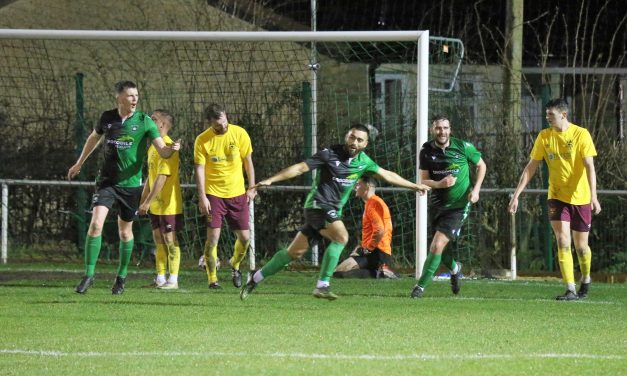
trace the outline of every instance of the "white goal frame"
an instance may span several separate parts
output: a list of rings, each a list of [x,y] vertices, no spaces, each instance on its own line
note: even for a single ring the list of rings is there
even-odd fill
[[[0,29],[0,39],[57,40],[145,40],[178,41],[278,41],[305,42],[345,42],[408,41],[417,43],[417,95],[416,112],[417,116],[416,157],[416,182],[420,181],[418,154],[421,145],[428,140],[428,105],[429,31],[371,31],[325,32],[316,31],[304,32],[271,32],[263,31],[241,32],[218,32],[208,31],[204,32],[182,31],[121,31],[99,30],[57,30],[35,29]],[[419,278],[426,258],[427,250],[427,207],[426,196],[416,195],[416,226],[415,230],[416,254],[415,277]],[[3,189],[1,243],[1,261],[7,263],[7,219],[8,191]],[[250,252],[251,268],[255,268],[254,235],[252,235]],[[314,117],[313,123],[315,135],[316,122]],[[312,111],[312,118],[317,114]]]

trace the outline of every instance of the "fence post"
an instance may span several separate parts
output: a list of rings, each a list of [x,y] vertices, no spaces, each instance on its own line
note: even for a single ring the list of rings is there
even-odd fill
[[[1,221],[2,225],[1,236],[1,260],[3,264],[7,264],[8,248],[8,184],[2,184],[2,206],[1,213],[2,217]]]
[[[75,127],[76,149],[75,151],[77,159],[82,151],[85,142],[84,111],[84,93],[83,84],[84,74],[79,72],[75,76],[76,102],[76,118]],[[86,205],[87,195],[85,188],[81,186],[78,189],[76,197],[77,205],[77,214],[79,218],[77,222],[77,246],[79,250],[83,250],[87,231]],[[84,172],[80,171],[76,179],[80,181],[84,180]]]
[[[511,245],[510,258],[511,280],[517,280],[517,272],[516,249],[516,224],[515,213],[511,213],[510,218],[510,241]]]

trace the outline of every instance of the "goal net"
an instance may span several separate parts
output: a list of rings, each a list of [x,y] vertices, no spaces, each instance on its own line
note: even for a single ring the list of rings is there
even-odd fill
[[[231,123],[241,125],[251,135],[256,176],[260,180],[311,155],[320,148],[342,142],[350,123],[359,122],[373,126],[373,137],[366,151],[379,165],[410,180],[417,179],[417,146],[426,139],[428,32],[214,32],[147,32],[0,30],[0,135],[5,145],[0,173],[3,178],[49,180],[50,185],[11,185],[9,212],[9,238],[13,246],[23,244],[35,247],[72,240],[80,249],[92,188],[58,186],[51,181],[62,180],[101,112],[114,107],[113,84],[120,80],[133,80],[139,85],[141,111],[148,112],[161,108],[172,112],[175,121],[171,136],[184,139],[181,154],[181,179],[185,186],[184,195],[186,226],[179,236],[184,255],[191,259],[200,255],[205,237],[205,222],[199,215],[193,177],[193,141],[206,127],[201,112],[208,103],[215,102],[225,105]],[[302,222],[302,207],[311,176],[307,175],[282,183],[281,187],[261,192],[255,203],[255,251],[258,263],[268,259],[280,248],[287,246]],[[394,224],[393,251],[397,263],[406,266],[416,265],[416,248],[426,248],[426,220],[418,218],[426,202],[412,192],[383,186],[378,193],[389,204]],[[344,217],[351,239],[345,253],[359,242],[363,203],[352,198],[344,209]],[[81,177],[83,181],[94,181],[101,153],[97,150],[87,162]],[[221,260],[230,257],[234,240],[229,231],[223,231],[218,250]],[[117,233],[105,230],[105,242],[117,243]],[[145,235],[141,229],[148,221],[139,221],[136,237]]]

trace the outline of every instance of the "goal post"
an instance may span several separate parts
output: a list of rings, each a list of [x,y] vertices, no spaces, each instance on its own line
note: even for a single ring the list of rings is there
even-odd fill
[[[64,126],[65,107],[72,103],[65,95],[68,90],[63,81],[75,72],[84,72],[90,122],[111,103],[109,86],[119,79],[130,79],[140,83],[141,109],[146,111],[164,106],[172,109],[177,121],[174,134],[185,139],[189,149],[203,125],[200,113],[204,104],[216,101],[225,104],[231,122],[243,126],[250,132],[255,150],[255,165],[259,167],[258,178],[303,159],[304,138],[312,137],[314,146],[340,142],[351,121],[373,124],[380,135],[366,151],[382,167],[395,171],[400,169],[405,178],[419,180],[418,152],[428,136],[429,31],[285,32],[221,32],[69,30],[0,29],[0,55],[4,56],[0,69],[0,79],[9,78],[5,85],[16,88],[12,97],[0,97],[0,101],[16,120],[27,111],[19,107],[19,96],[40,95],[29,100],[31,106],[59,112],[59,117],[39,117],[12,134],[1,135],[25,143],[41,138],[36,127]],[[427,250],[426,196],[389,189],[396,231],[401,231],[403,257],[414,251],[416,278],[420,274]],[[262,199],[253,211],[264,219],[256,223],[256,243],[265,242],[269,231],[280,229],[295,230],[293,215],[273,210],[274,202],[291,203],[300,219],[302,198],[290,197],[288,185],[281,195]],[[311,69],[316,69],[318,77],[309,104],[301,94],[302,83],[311,80]],[[303,108],[316,103],[310,112],[316,126],[310,135],[303,134]],[[193,216],[194,233],[186,234],[187,240],[197,245],[203,223]],[[360,219],[356,205],[354,210],[347,210],[354,230]],[[190,166],[182,167],[183,183],[193,181]],[[310,51],[312,42],[316,45],[318,60],[314,62]],[[182,154],[182,163],[191,163],[189,150]],[[196,204],[187,203],[186,214],[196,212]],[[66,160],[52,167],[62,171],[67,169]],[[397,193],[413,198],[413,207],[409,206],[406,198],[397,198]],[[70,205],[73,199],[70,194],[59,206]],[[41,179],[52,179],[61,175],[57,172],[51,176],[34,176]],[[120,61],[108,61],[113,50]],[[412,246],[405,242],[408,236],[413,236]],[[293,185],[303,184],[299,179]]]

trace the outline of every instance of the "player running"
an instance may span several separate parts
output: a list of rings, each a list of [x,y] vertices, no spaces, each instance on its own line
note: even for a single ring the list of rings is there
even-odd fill
[[[307,160],[284,169],[270,178],[260,181],[256,187],[262,187],[298,176],[314,169],[320,169],[305,202],[304,211],[305,222],[287,249],[279,250],[262,269],[250,274],[247,282],[242,288],[240,295],[241,300],[245,300],[261,281],[277,273],[293,260],[301,258],[307,250],[311,242],[318,241],[323,237],[330,241],[324,253],[318,281],[313,292],[314,297],[333,300],[338,296],[330,291],[330,279],[336,267],[341,253],[348,240],[348,233],[342,221],[342,210],[359,178],[364,174],[368,173],[393,185],[414,190],[424,195],[430,188],[424,185],[413,183],[404,179],[395,173],[381,168],[363,152],[368,143],[369,131],[365,125],[357,124],[352,126],[345,136],[345,143],[331,146],[318,152]]]

